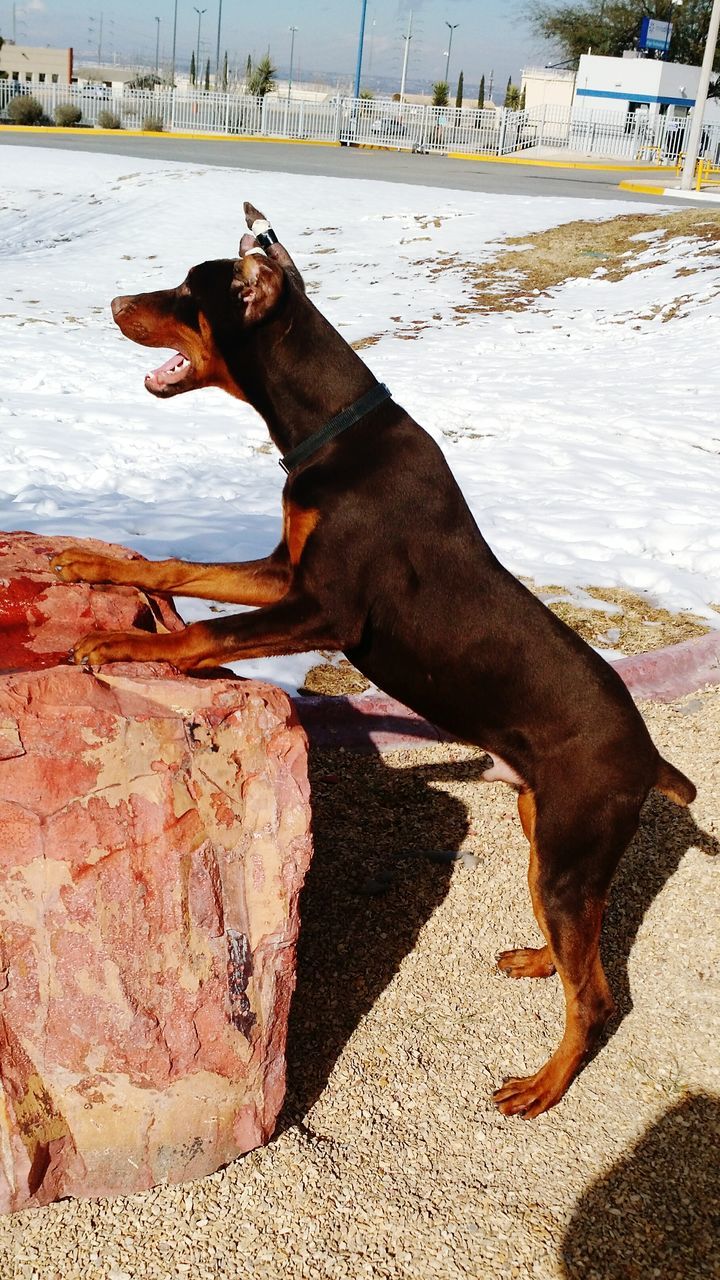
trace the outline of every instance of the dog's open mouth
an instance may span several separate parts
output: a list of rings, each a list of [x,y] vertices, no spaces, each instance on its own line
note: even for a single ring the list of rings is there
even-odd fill
[[[145,387],[154,394],[161,394],[169,392],[171,388],[175,388],[186,379],[192,368],[192,363],[182,352],[176,352],[160,366],[145,376]]]

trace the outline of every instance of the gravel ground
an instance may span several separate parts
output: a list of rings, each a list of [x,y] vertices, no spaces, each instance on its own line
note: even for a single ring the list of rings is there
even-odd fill
[[[274,1143],[200,1182],[113,1201],[67,1202],[14,1216],[0,1224],[1,1280],[207,1280],[224,1277],[450,1280],[485,1277],[590,1280],[698,1280],[720,1275],[717,1223],[720,1098],[717,1045],[720,951],[713,923],[720,814],[720,688],[671,705],[644,708],[658,746],[699,784],[692,816],[653,796],[619,874],[604,933],[604,954],[620,1010],[606,1041],[558,1107],[536,1121],[506,1120],[491,1105],[491,1090],[505,1075],[535,1069],[560,1039],[563,1006],[557,980],[509,982],[494,969],[495,951],[538,938],[526,888],[526,849],[509,789],[475,784],[476,752],[447,745],[383,756],[325,752],[313,756],[317,851],[305,894],[299,972],[289,1046],[290,1087],[282,1122]]]

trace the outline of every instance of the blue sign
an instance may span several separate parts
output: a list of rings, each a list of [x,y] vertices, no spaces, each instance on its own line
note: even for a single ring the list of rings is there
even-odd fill
[[[657,50],[666,52],[669,46],[673,27],[672,23],[645,16],[642,21],[638,43],[638,49]]]

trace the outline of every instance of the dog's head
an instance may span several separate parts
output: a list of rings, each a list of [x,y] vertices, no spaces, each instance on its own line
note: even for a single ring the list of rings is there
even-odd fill
[[[145,377],[145,388],[156,396],[164,398],[207,386],[219,386],[240,399],[246,398],[237,376],[235,355],[239,353],[245,341],[258,327],[274,316],[294,282],[282,261],[282,251],[277,262],[268,257],[253,234],[242,236],[238,258],[208,261],[191,268],[182,284],[175,288],[115,298],[111,303],[113,318],[125,336],[144,346],[170,348],[175,354]]]

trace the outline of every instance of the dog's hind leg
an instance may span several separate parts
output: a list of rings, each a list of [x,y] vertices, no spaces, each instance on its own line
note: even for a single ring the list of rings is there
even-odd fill
[[[549,946],[547,942],[543,947],[514,949],[501,952],[496,957],[498,968],[509,977],[518,978],[524,977],[541,978],[551,976],[556,972]],[[541,929],[542,925],[536,904],[534,887],[537,873],[534,854],[535,803],[533,793],[526,789],[518,794],[518,810],[523,831],[530,845],[530,863],[528,880],[536,918]]]
[[[563,982],[566,1008],[565,1030],[559,1047],[546,1064],[532,1077],[508,1079],[493,1097],[502,1113],[534,1117],[556,1104],[563,1096],[615,1007],[601,962],[599,948],[600,932],[609,884],[621,854],[636,829],[640,805],[631,803],[612,816],[613,800],[605,798],[603,818],[596,814],[594,823],[587,809],[571,823],[551,819],[545,822],[540,804],[534,826],[531,850],[530,885],[535,913],[547,943],[547,955]]]

